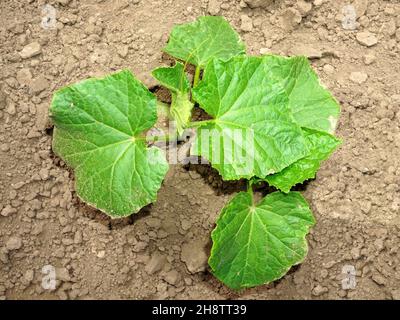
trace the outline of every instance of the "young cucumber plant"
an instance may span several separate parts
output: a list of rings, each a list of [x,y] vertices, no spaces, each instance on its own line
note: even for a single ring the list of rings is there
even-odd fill
[[[321,164],[340,144],[340,140],[333,135],[340,110],[339,105],[329,92],[324,88],[305,57],[284,57],[272,55],[246,56],[244,45],[237,34],[223,17],[200,17],[195,22],[174,27],[164,51],[179,60],[174,66],[156,68],[152,75],[172,93],[168,114],[176,123],[176,132],[171,136],[146,138],[146,133],[156,124],[158,107],[164,105],[127,69],[99,79],[89,79],[58,90],[54,95],[51,107],[51,116],[55,125],[52,149],[75,171],[76,192],[83,201],[115,218],[127,216],[156,200],[156,196],[169,167],[163,149],[150,145],[149,140],[172,139],[190,128],[196,129],[196,136],[190,151],[191,155],[206,158],[225,180],[249,179],[248,191],[239,193],[223,208],[212,234],[213,243],[209,264],[214,275],[229,287],[237,289],[260,285],[280,278],[294,265],[302,262],[307,253],[306,235],[315,222],[314,218],[307,203],[300,193],[291,191],[292,186],[314,177]],[[262,180],[279,190],[257,202],[253,196],[252,183]],[[195,103],[211,117],[207,120],[191,122],[191,114]],[[189,82],[186,72],[187,63],[195,66],[193,84]]]

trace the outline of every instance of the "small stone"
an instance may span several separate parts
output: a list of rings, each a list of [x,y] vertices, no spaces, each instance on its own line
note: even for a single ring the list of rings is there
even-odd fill
[[[202,243],[198,241],[193,241],[188,243],[187,243],[182,246],[181,255],[181,260],[185,263],[188,270],[192,274],[200,272],[205,271],[207,266],[208,257],[205,251]]]
[[[356,17],[357,19],[363,16],[366,12],[368,8],[368,0],[354,0],[352,4],[354,8],[356,13]]]
[[[302,16],[304,17],[308,15],[311,12],[312,8],[312,4],[308,2],[301,0],[296,3],[297,8]]]
[[[356,36],[357,41],[362,45],[369,47],[371,47],[377,44],[378,42],[377,38],[374,34],[367,31],[368,32],[358,32]]]
[[[253,24],[252,20],[249,16],[245,15],[241,15],[241,30],[245,32],[251,32],[253,29]]]
[[[274,0],[244,0],[245,3],[251,8],[256,8],[260,7],[267,8],[271,6],[273,4]]]
[[[192,222],[188,219],[182,219],[181,222],[181,226],[184,231],[185,231],[189,230],[192,226]]]
[[[2,209],[1,214],[2,216],[6,217],[17,212],[17,210],[9,205],[7,205]]]
[[[172,285],[176,285],[178,283],[179,279],[179,273],[175,270],[171,270],[166,274],[164,278],[166,282],[167,282]]]
[[[386,284],[386,280],[382,275],[378,274],[373,274],[372,276],[372,280],[378,284],[379,285],[384,285]]]
[[[369,65],[375,62],[376,60],[376,56],[372,54],[366,54],[363,58],[364,63],[367,65]]]
[[[383,32],[389,36],[391,36],[390,37],[395,35],[397,30],[395,21],[393,20],[388,21],[390,22],[385,23],[383,28]]]
[[[260,48],[259,53],[262,55],[269,54],[271,51],[271,49],[269,48]]]
[[[123,47],[119,47],[117,50],[118,55],[123,58],[124,58],[128,55],[129,51],[129,50],[128,46],[121,46]]]
[[[364,83],[368,78],[368,75],[366,73],[360,72],[352,72],[350,75],[350,80],[355,83],[360,84]]]
[[[293,55],[297,55],[295,56],[302,55],[307,57],[310,59],[318,59],[322,58],[323,54],[322,50],[321,50],[310,45],[302,44],[300,44],[290,49],[290,53]]]
[[[150,227],[155,229],[159,229],[161,226],[161,220],[156,218],[151,217],[146,220],[146,224]]]
[[[329,64],[327,64],[323,66],[323,71],[327,74],[333,74],[335,72],[335,68],[331,65]]]
[[[26,68],[22,68],[24,69],[21,69],[17,72],[16,77],[17,80],[21,86],[28,85],[32,79],[32,75],[30,69]]]
[[[15,237],[11,237],[6,243],[6,248],[11,251],[13,250],[17,250],[21,248],[22,244],[22,242],[21,238],[17,237],[13,236]]]
[[[79,244],[82,243],[82,232],[79,230],[75,232],[74,237],[74,242],[75,244]]]
[[[48,179],[49,177],[49,170],[46,168],[42,168],[39,172],[39,174],[40,178],[44,181]]]
[[[48,88],[49,88],[49,83],[47,79],[42,75],[31,81],[30,86],[30,88],[33,94],[37,94]]]
[[[41,52],[41,45],[37,42],[32,42],[24,47],[20,53],[21,58],[25,59],[33,57],[40,54]]]
[[[62,281],[67,282],[71,281],[71,277],[68,270],[65,268],[57,268],[55,269],[56,273],[56,279]]]
[[[216,15],[220,12],[221,6],[221,1],[219,0],[209,0],[208,7],[208,12],[212,15]]]
[[[292,31],[296,26],[300,24],[302,20],[302,16],[299,11],[293,8],[287,8],[280,16],[280,24],[283,29],[287,31]]]
[[[164,256],[159,253],[154,253],[151,258],[150,260],[145,267],[145,271],[149,274],[153,274],[161,270],[163,267],[166,261],[166,260],[165,256]]]
[[[16,113],[16,108],[14,102],[12,102],[10,101],[6,110],[8,114],[13,115],[17,114]]]
[[[392,290],[391,293],[393,299],[396,300],[400,300],[400,289],[394,289],[396,290]]]
[[[317,285],[317,286],[313,288],[312,293],[315,296],[320,296],[325,293],[328,292],[328,288],[324,287],[320,285]]]
[[[105,256],[105,252],[106,254],[105,250],[102,250],[98,252],[97,255],[98,258],[103,259]]]
[[[27,270],[24,275],[24,280],[27,285],[28,285],[33,281],[34,277],[34,271],[32,270]]]

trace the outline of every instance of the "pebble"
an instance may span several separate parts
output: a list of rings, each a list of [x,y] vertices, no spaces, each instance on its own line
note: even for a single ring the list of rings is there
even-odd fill
[[[175,270],[171,270],[166,274],[164,278],[166,282],[167,282],[172,285],[176,285],[179,281],[179,273]]]
[[[296,3],[297,8],[302,16],[304,17],[308,15],[311,12],[312,8],[312,4],[308,2],[301,0]]]
[[[30,69],[26,68],[22,68],[24,69],[21,69],[17,72],[16,77],[17,80],[21,86],[26,85],[27,85],[31,82],[32,78],[32,75]]]
[[[350,80],[355,83],[360,84],[364,83],[368,79],[368,75],[366,73],[362,72],[352,72],[350,75]]]
[[[323,54],[322,50],[319,49],[312,46],[303,44],[300,44],[290,49],[290,53],[293,55],[302,55],[307,57],[310,59],[318,59],[322,58]]]
[[[221,1],[219,0],[209,0],[208,7],[208,12],[212,15],[217,15],[220,11],[221,5]]]
[[[328,292],[328,288],[324,287],[320,285],[317,285],[317,286],[313,288],[312,293],[315,296],[319,296],[323,294]]]
[[[164,256],[159,253],[154,253],[151,258],[150,260],[145,267],[145,271],[149,274],[153,274],[161,270],[165,264],[166,260],[165,256]]]
[[[37,94],[43,91],[49,87],[49,83],[47,79],[42,75],[36,78],[37,79],[32,80],[29,86],[33,94]]]
[[[20,54],[21,58],[26,59],[39,55],[41,52],[41,45],[37,42],[32,42],[24,47],[21,51]]]
[[[202,243],[198,241],[191,241],[193,242],[186,243],[182,246],[181,255],[181,260],[185,263],[188,270],[192,274],[200,272],[205,271],[207,266],[208,257],[205,251]]]
[[[362,45],[369,47],[371,47],[377,44],[378,42],[377,38],[374,34],[367,31],[368,32],[358,32],[356,36],[357,41]]]
[[[293,30],[296,26],[300,24],[302,20],[302,16],[299,11],[293,8],[289,8],[284,11],[283,12],[280,17],[280,21],[281,27],[287,31],[289,31]]]
[[[376,56],[372,54],[366,54],[363,58],[364,63],[367,65],[369,65],[375,62],[376,60]]]
[[[245,15],[241,15],[241,30],[245,32],[251,32],[253,29],[253,24],[252,20],[249,16]]]
[[[375,282],[380,285],[385,285],[386,283],[386,279],[382,276],[379,274],[373,274],[372,279]]]
[[[11,251],[13,250],[17,250],[21,248],[22,244],[22,242],[21,238],[14,236],[15,237],[11,237],[6,243],[6,248]]]
[[[2,216],[6,217],[17,212],[17,210],[9,205],[7,205],[2,209],[1,214]]]
[[[365,15],[366,12],[368,8],[368,1],[370,0],[354,0],[352,4],[354,6],[356,14],[356,17],[357,19],[364,15]]]
[[[392,290],[391,293],[393,299],[396,300],[400,300],[400,289],[394,289],[396,290]]]
[[[68,270],[65,268],[57,268],[55,269],[56,273],[56,279],[62,281],[67,282],[71,281],[71,277]]]
[[[260,7],[267,8],[271,6],[273,4],[274,0],[244,0],[245,3],[251,8],[256,8]]]
[[[323,66],[323,71],[327,74],[333,74],[335,72],[335,68],[331,65],[329,64],[327,64]]]

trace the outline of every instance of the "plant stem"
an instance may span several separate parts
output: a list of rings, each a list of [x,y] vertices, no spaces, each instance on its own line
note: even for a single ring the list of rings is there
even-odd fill
[[[253,187],[252,188],[253,182],[251,178],[249,181],[248,179],[247,186],[247,191],[251,197],[252,201],[252,205],[254,206],[255,204],[254,202]]]
[[[200,66],[196,66],[194,78],[193,83],[193,88],[196,87],[200,79],[200,73],[201,69]]]

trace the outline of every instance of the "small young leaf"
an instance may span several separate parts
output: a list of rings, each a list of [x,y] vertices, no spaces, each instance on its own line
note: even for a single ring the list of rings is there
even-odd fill
[[[203,156],[217,169],[225,180],[231,180],[256,176],[261,177],[278,172],[308,154],[307,146],[300,126],[294,121],[289,108],[289,98],[283,87],[276,81],[276,77],[271,77],[270,57],[235,57],[228,61],[213,60],[206,67],[203,80],[193,90],[194,98],[207,113],[215,118],[205,122],[199,126],[196,139],[191,151],[195,155]]]
[[[153,70],[152,74],[160,83],[171,91],[171,105],[170,114],[176,122],[178,134],[181,135],[190,121],[193,105],[189,99],[189,93],[190,85],[184,70],[184,65],[178,61],[174,67],[161,67]]]
[[[153,70],[152,73],[153,77],[158,80],[161,84],[170,90],[175,92],[188,93],[190,88],[190,84],[185,73],[184,66],[181,62],[176,62],[175,66],[171,67],[160,67]]]
[[[252,195],[241,191],[224,207],[217,221],[217,226],[212,233],[213,244],[209,263],[215,276],[226,285],[233,289],[246,288],[264,284],[280,278],[294,265],[301,263],[307,254],[308,249],[305,237],[311,227],[316,222],[305,200],[300,193],[292,192],[286,194],[278,192],[267,195],[259,204],[254,204]]]
[[[286,193],[290,191],[291,187],[308,179],[314,178],[316,173],[318,170],[322,161],[326,160],[330,155],[341,143],[341,140],[327,133],[317,131],[309,129],[304,129],[305,135],[310,153],[309,155],[297,161],[281,171],[275,174],[267,176],[265,179],[268,183]]]
[[[204,16],[191,23],[175,26],[170,35],[169,41],[164,51],[172,56],[200,67],[204,68],[209,61],[214,58],[218,58],[226,60],[233,56],[239,55],[245,53],[245,47],[238,35],[224,18],[219,16]]]
[[[69,165],[75,169],[76,187],[77,193],[84,201],[101,210],[113,217],[122,217],[138,211],[144,206],[154,201],[158,190],[168,169],[168,165],[162,150],[155,147],[147,148],[142,133],[152,127],[157,118],[156,99],[129,71],[125,70],[101,79],[89,79],[59,90],[54,95],[50,111],[55,125],[53,140],[53,150]]]

